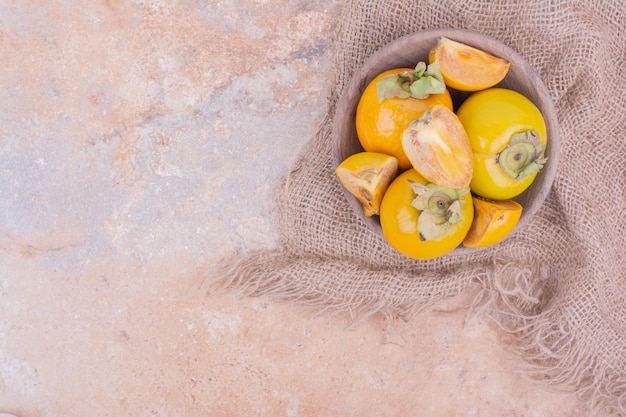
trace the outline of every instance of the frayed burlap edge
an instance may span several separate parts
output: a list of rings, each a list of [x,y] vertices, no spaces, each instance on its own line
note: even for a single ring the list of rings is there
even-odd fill
[[[425,294],[411,298],[386,297],[383,289],[381,294],[361,294],[358,300],[341,297],[341,291],[334,291],[327,286],[335,275],[345,273],[357,275],[364,266],[334,259],[320,259],[316,256],[296,255],[280,244],[275,248],[255,251],[226,258],[211,270],[204,285],[211,293],[227,291],[242,296],[266,296],[280,302],[286,302],[309,309],[316,314],[346,314],[354,323],[379,313],[393,321],[397,317],[408,319],[434,306],[445,298],[460,294],[469,287],[478,288],[467,303],[468,317],[489,314],[508,337],[506,344],[516,361],[516,369],[547,388],[574,391],[581,400],[589,404],[595,416],[626,416],[626,370],[607,367],[608,362],[587,347],[586,334],[563,319],[563,310],[570,305],[562,299],[568,296],[553,288],[554,281],[546,278],[553,273],[544,267],[533,268],[505,259],[500,259],[459,274],[456,288],[447,290],[446,294]],[[312,152],[329,150],[326,145],[337,99],[337,89],[333,89],[329,98],[328,114],[311,141],[306,144],[296,160],[294,168]],[[316,286],[307,281],[307,286],[303,289],[298,275],[293,273],[289,266],[297,263],[318,270],[313,274],[321,277]],[[378,271],[381,275],[389,274],[390,278],[410,282],[413,276],[402,276],[402,271]],[[284,198],[284,191],[290,184],[291,171],[282,180],[278,198]],[[616,334],[614,339],[625,342],[622,335]],[[346,80],[338,80],[335,85],[345,85]],[[584,280],[575,275],[572,280]],[[436,276],[424,278],[436,280]]]
[[[626,383],[619,370],[605,368],[581,343],[577,343],[578,334],[562,320],[558,307],[550,306],[554,294],[546,280],[547,270],[534,271],[530,268],[502,259],[495,260],[492,265],[465,272],[458,280],[458,287],[449,293],[422,297],[392,300],[374,295],[360,299],[341,299],[320,284],[319,291],[299,285],[298,276],[289,272],[289,265],[296,263],[300,265],[310,263],[312,268],[326,266],[328,279],[339,272],[333,265],[336,259],[321,260],[314,257],[308,258],[291,254],[288,247],[277,247],[230,255],[219,262],[206,276],[204,287],[210,294],[229,293],[239,297],[266,297],[277,302],[286,302],[311,312],[313,316],[326,315],[347,317],[350,327],[375,315],[382,315],[388,325],[388,332],[393,332],[393,324],[397,319],[410,320],[431,309],[443,300],[457,296],[471,287],[475,290],[462,308],[467,311],[466,321],[487,314],[508,337],[504,346],[512,355],[516,371],[548,390],[575,392],[578,398],[589,405],[593,416],[626,416]],[[321,124],[313,139],[305,145],[296,160],[295,166],[329,137],[335,99],[329,98],[329,115]],[[289,186],[291,171],[281,179],[281,196]],[[400,273],[395,277],[399,280],[413,278]],[[353,273],[357,273],[361,266],[355,265]]]

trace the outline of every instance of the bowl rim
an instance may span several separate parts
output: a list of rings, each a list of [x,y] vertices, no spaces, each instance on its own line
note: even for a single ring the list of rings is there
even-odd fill
[[[543,114],[548,138],[548,145],[545,153],[549,162],[544,166],[531,186],[514,201],[529,193],[535,194],[530,203],[524,206],[521,218],[510,236],[526,228],[532,219],[544,204],[556,177],[560,148],[558,118],[554,104],[545,85],[532,66],[516,51],[501,41],[477,31],[457,28],[435,28],[417,31],[400,37],[388,43],[374,52],[356,69],[343,89],[336,104],[332,122],[331,141],[333,164],[334,169],[347,157],[342,154],[341,144],[344,136],[350,133],[356,138],[356,129],[352,123],[351,132],[347,132],[344,119],[337,116],[346,111],[347,117],[353,120],[356,112],[356,105],[351,105],[356,95],[360,96],[367,85],[384,70],[412,64],[408,61],[417,54],[423,57],[411,60],[413,67],[421,60],[427,61],[427,52],[417,51],[402,52],[418,40],[430,39],[433,46],[439,37],[444,36],[469,45],[476,46],[490,53],[509,60],[516,71],[522,72],[529,79],[528,84],[536,91],[535,98],[530,98]],[[361,204],[345,187],[341,186],[344,195],[355,214],[364,222],[369,230],[384,239],[378,216],[368,217],[364,215]],[[494,246],[479,248],[467,248],[461,245],[441,257],[465,255],[489,249]],[[397,61],[405,59],[403,63],[381,64],[390,57]]]

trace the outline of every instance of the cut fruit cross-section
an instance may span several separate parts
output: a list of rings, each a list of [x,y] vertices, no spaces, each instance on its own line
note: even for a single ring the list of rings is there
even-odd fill
[[[439,62],[440,71],[447,86],[462,91],[477,91],[491,87],[503,80],[510,68],[510,61],[495,56],[487,52],[447,38],[442,36],[429,53],[429,63]]]
[[[378,215],[380,210],[380,205],[384,194],[388,186],[396,176],[398,169],[398,160],[394,157],[389,155],[373,152],[361,152],[352,155],[345,159],[336,169],[336,173],[340,181],[345,188],[361,202],[366,216]]]
[[[474,219],[468,233],[463,242],[464,246],[472,248],[489,246],[497,243],[501,241],[510,234],[517,224],[521,216],[522,210],[522,206],[518,203],[512,200],[493,201],[474,196],[472,198],[474,206]]]
[[[422,117],[411,122],[410,126],[404,132],[402,142],[403,149],[414,168],[429,181],[448,188],[463,188],[469,186],[473,171],[473,156],[470,141],[461,123],[456,115],[446,107],[437,105],[430,110],[426,111]]]

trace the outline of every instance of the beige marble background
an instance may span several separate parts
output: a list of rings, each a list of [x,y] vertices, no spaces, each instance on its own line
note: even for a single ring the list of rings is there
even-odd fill
[[[332,79],[333,37],[342,1],[271,0],[0,1],[0,410],[24,416],[431,416],[566,417],[587,416],[584,405],[567,392],[553,392],[525,380],[516,370],[487,318],[466,322],[464,312],[431,311],[391,331],[381,316],[351,326],[343,317],[318,316],[266,299],[238,299],[231,295],[206,295],[201,286],[204,272],[225,253],[275,245],[277,217],[272,193],[299,149],[312,135],[325,112],[325,100]]]

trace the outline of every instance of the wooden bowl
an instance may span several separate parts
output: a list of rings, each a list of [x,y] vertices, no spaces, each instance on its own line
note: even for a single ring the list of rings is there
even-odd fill
[[[558,123],[555,109],[545,86],[533,69],[520,55],[506,45],[494,39],[473,31],[458,29],[430,29],[407,35],[392,42],[376,52],[354,74],[338,102],[333,122],[332,138],[332,148],[335,167],[350,155],[363,151],[356,133],[355,122],[356,109],[363,90],[376,76],[386,70],[401,67],[413,67],[420,61],[428,62],[428,52],[441,35],[483,50],[508,60],[511,64],[510,69],[504,80],[496,86],[514,90],[529,98],[542,112],[546,124],[548,139],[545,155],[549,159],[530,187],[523,193],[514,199],[523,206],[523,211],[515,231],[524,229],[540,208],[547,197],[556,175],[559,153]],[[383,236],[378,216],[368,217],[364,215],[361,203],[349,192],[344,188],[345,196],[356,215],[374,232]],[[450,89],[455,111],[470,93],[460,92]],[[463,255],[487,248],[466,248],[460,245],[446,256]]]

